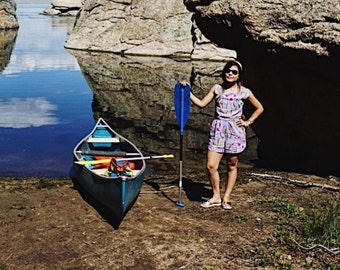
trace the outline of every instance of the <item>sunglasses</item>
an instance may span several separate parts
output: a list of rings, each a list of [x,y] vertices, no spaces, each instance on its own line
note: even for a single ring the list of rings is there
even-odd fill
[[[230,73],[230,72],[234,75],[238,75],[239,73],[239,71],[235,70],[228,69],[226,72],[226,74]]]

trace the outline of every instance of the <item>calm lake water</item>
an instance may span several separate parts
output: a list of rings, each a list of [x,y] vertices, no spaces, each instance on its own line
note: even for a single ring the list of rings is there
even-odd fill
[[[63,45],[67,37],[68,30],[73,22],[73,18],[62,18],[39,15],[49,4],[18,4],[17,6],[17,14],[20,26],[12,53],[9,62],[0,75],[0,168],[0,176],[23,177],[29,176],[50,177],[67,177],[72,163],[72,150],[75,144],[91,130],[94,124],[91,107],[93,94],[85,80],[81,72],[76,59],[65,50]]]
[[[18,0],[17,13],[20,26],[19,31],[0,32],[0,37],[4,41],[0,59],[0,177],[68,177],[72,162],[72,150],[79,140],[91,131],[98,117],[102,117],[111,124],[116,131],[133,142],[146,155],[175,154],[174,159],[164,161],[156,160],[148,161],[148,173],[178,173],[179,135],[173,105],[173,86],[179,80],[193,80],[193,92],[202,97],[219,78],[224,63],[145,57],[122,56],[106,53],[65,50],[64,45],[73,24],[74,18],[44,16],[40,14],[51,1],[43,0],[28,1]],[[325,123],[329,115],[337,117],[338,85],[338,67],[327,59],[306,55],[295,61],[296,53],[272,54],[260,48],[249,56],[244,50],[248,70],[254,70],[245,77],[246,83],[263,102],[265,113],[249,130],[248,145],[240,157],[241,162],[274,169],[331,175],[339,175],[338,143],[339,125],[329,128],[332,121]],[[214,114],[213,106],[201,110],[192,106],[184,137],[184,168],[194,172],[205,170],[205,153],[209,127]],[[327,96],[310,94],[319,92],[320,85],[328,91]],[[317,69],[311,69],[310,63],[317,61]],[[259,66],[259,59],[266,61]],[[333,123],[340,123],[335,118]]]

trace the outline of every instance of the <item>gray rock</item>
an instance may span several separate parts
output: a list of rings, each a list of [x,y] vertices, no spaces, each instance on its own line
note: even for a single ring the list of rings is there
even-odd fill
[[[108,0],[89,0],[84,3],[76,26],[66,44],[67,48],[104,51],[129,54],[166,56],[191,57],[195,59],[207,59],[216,60],[210,56],[218,53],[217,60],[224,59],[237,56],[235,50],[241,47],[245,39],[250,39],[256,42],[264,44],[270,48],[291,48],[312,51],[319,55],[329,55],[338,49],[340,42],[340,5],[338,0],[317,1],[303,0],[292,0],[288,1],[280,0],[252,0],[248,1],[234,0],[217,0],[213,1],[199,0],[185,0],[186,9],[181,0],[162,1],[156,0],[148,1],[126,0],[112,2]]]
[[[319,55],[330,55],[333,51],[335,47],[339,47],[340,43],[340,2],[337,0],[318,0],[314,1],[306,0],[251,0],[247,1],[233,0],[217,0],[213,1],[201,0],[185,0],[184,2],[187,7],[196,14],[197,23],[202,26],[201,31],[213,41],[221,46],[231,47],[240,47],[245,37],[250,38],[260,43],[264,43],[273,47],[280,47],[306,50],[315,52]]]
[[[3,29],[15,29],[19,28],[19,25],[16,14],[16,2],[13,0],[4,0],[0,1],[0,30]]]
[[[229,59],[237,56],[235,51],[219,47],[207,40],[199,30],[192,22],[192,14],[186,8],[181,0],[161,1],[157,0],[145,1],[132,0],[128,1],[89,0],[84,3],[79,14],[78,20],[65,45],[66,48],[96,51],[101,51],[112,52],[127,55],[159,56],[172,57],[180,57],[198,59],[223,60]]]
[[[9,29],[1,31],[0,32],[0,73],[3,71],[8,64],[14,47],[18,31],[17,29]]]
[[[42,12],[43,15],[60,16],[76,16],[82,4],[82,0],[53,0],[49,6]]]

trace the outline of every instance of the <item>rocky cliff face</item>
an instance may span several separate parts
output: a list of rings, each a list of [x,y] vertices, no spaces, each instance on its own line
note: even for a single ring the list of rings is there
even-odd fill
[[[246,1],[234,0],[176,0],[162,1],[120,0],[116,1],[100,0],[87,0],[82,7],[75,29],[66,44],[67,48],[104,51],[132,54],[189,57],[200,59],[222,60],[228,57],[237,56],[231,49],[238,51],[245,39],[266,45],[269,49],[290,48],[311,51],[319,55],[335,56],[339,57],[340,35],[340,5],[338,0],[317,1],[303,0],[268,0],[250,0]]]
[[[245,1],[235,0],[184,0],[185,5],[195,14],[195,20],[203,33],[211,40],[222,46],[237,49],[245,39],[250,39],[259,43],[265,44],[270,48],[291,48],[312,51],[319,55],[323,55],[334,56],[334,54],[339,54],[340,38],[340,4],[338,0],[318,0],[314,1],[306,0],[249,0]]]
[[[122,0],[113,2],[105,0],[96,1],[87,0],[81,10],[75,27],[66,43],[66,47],[76,49],[113,52],[124,55],[137,55],[179,57],[198,59],[220,60],[236,57],[243,62],[246,74],[245,83],[264,104],[265,113],[252,127],[261,141],[258,148],[259,158],[276,167],[328,174],[339,174],[338,157],[340,130],[340,109],[338,105],[340,82],[339,74],[340,48],[340,6],[338,0],[317,1],[301,0],[251,0],[247,1],[233,0],[187,0],[183,2],[178,0],[166,1],[150,1]],[[205,62],[216,66],[215,71],[205,72],[193,62],[183,70],[191,80],[194,92],[202,97],[216,79],[221,63]],[[123,84],[134,85],[139,83],[133,75],[123,79]],[[204,125],[207,121],[195,116],[196,123],[188,123],[189,128]],[[168,85],[163,87],[172,88],[174,82],[168,78]],[[99,73],[96,77],[91,77],[94,82],[102,77]],[[100,99],[101,91],[97,90],[95,99]],[[156,84],[165,79],[155,76]],[[120,81],[120,90],[125,89]],[[148,95],[140,97],[143,101]],[[200,148],[196,144],[192,149]],[[140,121],[145,117],[142,113]],[[80,66],[86,66],[84,61]]]
[[[19,26],[16,14],[16,4],[15,0],[4,0],[0,1],[0,30],[7,29],[14,29],[19,28]]]
[[[10,60],[11,55],[14,48],[15,42],[17,35],[17,29],[8,29],[10,30],[0,31],[0,73],[3,71],[8,64]]]
[[[0,74],[8,64],[15,42],[19,26],[18,21],[16,15],[16,2],[13,0],[4,0],[0,2]]]
[[[82,2],[81,0],[52,0],[51,4],[42,12],[43,15],[62,16],[76,16],[80,8],[81,8]]]
[[[66,48],[97,51],[112,52],[127,55],[162,56],[198,59],[217,60],[225,60],[236,56],[236,52],[225,48],[218,47],[208,40],[204,36],[192,21],[192,15],[183,4],[183,0],[172,0],[162,1],[154,0],[150,1],[136,0],[119,0],[115,1],[103,0],[87,0],[82,7],[75,26],[65,45]]]

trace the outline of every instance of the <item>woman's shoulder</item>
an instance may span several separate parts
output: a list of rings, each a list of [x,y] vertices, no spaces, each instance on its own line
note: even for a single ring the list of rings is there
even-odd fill
[[[252,92],[250,89],[244,86],[241,86],[240,91],[240,92],[242,96],[242,98],[248,98],[249,96]]]
[[[223,89],[222,85],[218,84],[214,84],[212,88],[213,92],[217,95],[218,95],[222,94],[223,90]]]
[[[214,84],[213,87],[215,89],[223,89],[223,88],[221,84]]]
[[[248,87],[241,85],[240,88],[241,93],[242,92],[251,91]]]

